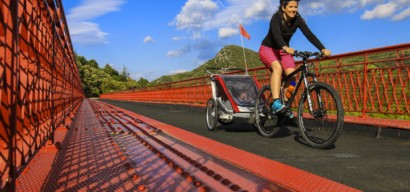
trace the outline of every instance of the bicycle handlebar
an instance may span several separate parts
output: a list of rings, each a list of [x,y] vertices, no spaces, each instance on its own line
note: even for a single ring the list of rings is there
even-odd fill
[[[318,52],[314,52],[302,51],[298,51],[296,50],[293,55],[294,56],[299,57],[304,59],[308,59],[309,57],[316,56],[317,59],[320,59],[324,57],[324,55],[322,53]]]

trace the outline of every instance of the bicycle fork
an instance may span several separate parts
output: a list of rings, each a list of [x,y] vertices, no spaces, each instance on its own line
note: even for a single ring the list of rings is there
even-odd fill
[[[316,118],[316,114],[314,112],[312,99],[310,94],[308,93],[310,92],[309,87],[309,83],[306,77],[305,73],[302,73],[303,78],[305,85],[305,92],[306,98],[308,102],[309,111],[312,116]],[[317,97],[319,110],[323,108],[322,99],[320,93],[321,92],[317,92]],[[316,82],[317,79],[316,79],[315,75],[311,74],[309,75],[313,77],[313,82]]]

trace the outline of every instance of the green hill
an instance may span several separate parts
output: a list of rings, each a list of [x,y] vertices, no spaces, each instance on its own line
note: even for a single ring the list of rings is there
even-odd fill
[[[210,67],[232,67],[245,68],[243,52],[243,48],[239,46],[233,45],[228,45],[223,48],[217,53],[215,57],[197,68],[191,71],[172,75],[163,76],[155,80],[150,83],[152,85],[161,84],[189,79],[200,77],[207,76],[205,68]],[[249,69],[263,66],[262,62],[260,61],[258,53],[254,51],[245,48],[245,52],[248,68]]]

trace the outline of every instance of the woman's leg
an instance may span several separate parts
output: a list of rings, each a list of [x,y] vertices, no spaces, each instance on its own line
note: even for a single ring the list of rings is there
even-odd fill
[[[286,54],[288,53],[281,52],[282,61],[282,66],[286,76],[287,76],[293,72],[295,71],[296,65],[295,67],[295,62],[292,55]],[[287,81],[284,86],[285,87],[284,92],[286,93],[288,87],[291,82],[295,82],[297,78],[293,77]],[[285,101],[287,101],[287,99],[285,96]]]
[[[285,71],[285,75],[288,75],[295,71],[295,68],[288,68],[283,71]],[[287,81],[289,82],[286,82],[285,87],[287,88],[289,86],[290,82],[295,81],[297,80],[295,79],[297,78],[293,77],[292,78]]]
[[[272,71],[271,76],[270,85],[272,93],[273,102],[272,107],[272,113],[276,113],[280,111],[285,107],[279,99],[280,95],[281,80],[282,74],[283,69],[281,64],[279,61],[280,59],[279,50],[275,50],[269,47],[263,46],[263,44],[260,48],[259,53],[260,58],[264,65]]]
[[[273,61],[271,65],[272,72],[271,79],[271,88],[273,101],[272,106],[272,111],[274,114],[280,111],[285,108],[285,107],[279,98],[280,96],[281,79],[282,73],[282,68],[281,64],[277,61]]]
[[[291,81],[295,82],[297,78],[293,77],[289,79],[287,83],[286,81],[284,92],[286,93],[287,90],[289,86]],[[289,119],[293,119],[294,117],[293,113],[290,108],[289,108],[287,112],[284,114],[288,114],[287,115]],[[295,68],[288,68],[284,70],[286,75],[288,75],[295,71]],[[287,103],[288,99],[288,98],[285,96],[284,98]]]
[[[279,61],[274,61],[273,63],[272,61],[271,67],[272,71],[270,85],[271,85],[272,95],[273,99],[278,99],[279,97],[280,92],[280,88],[282,72],[282,67]]]

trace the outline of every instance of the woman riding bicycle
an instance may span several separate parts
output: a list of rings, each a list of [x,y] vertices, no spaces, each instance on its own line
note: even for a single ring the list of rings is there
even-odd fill
[[[271,87],[273,100],[272,109],[274,114],[285,108],[285,106],[279,99],[282,70],[287,75],[291,73],[295,70],[295,62],[293,58],[294,49],[289,47],[289,43],[293,35],[296,31],[299,28],[307,39],[317,48],[321,51],[324,56],[330,56],[331,52],[325,48],[316,36],[311,31],[306,24],[304,19],[298,14],[298,4],[299,0],[280,0],[280,4],[276,13],[271,18],[269,30],[261,45],[259,52],[260,59],[267,68],[272,72],[270,85]],[[295,79],[291,79],[291,81],[295,81]]]

